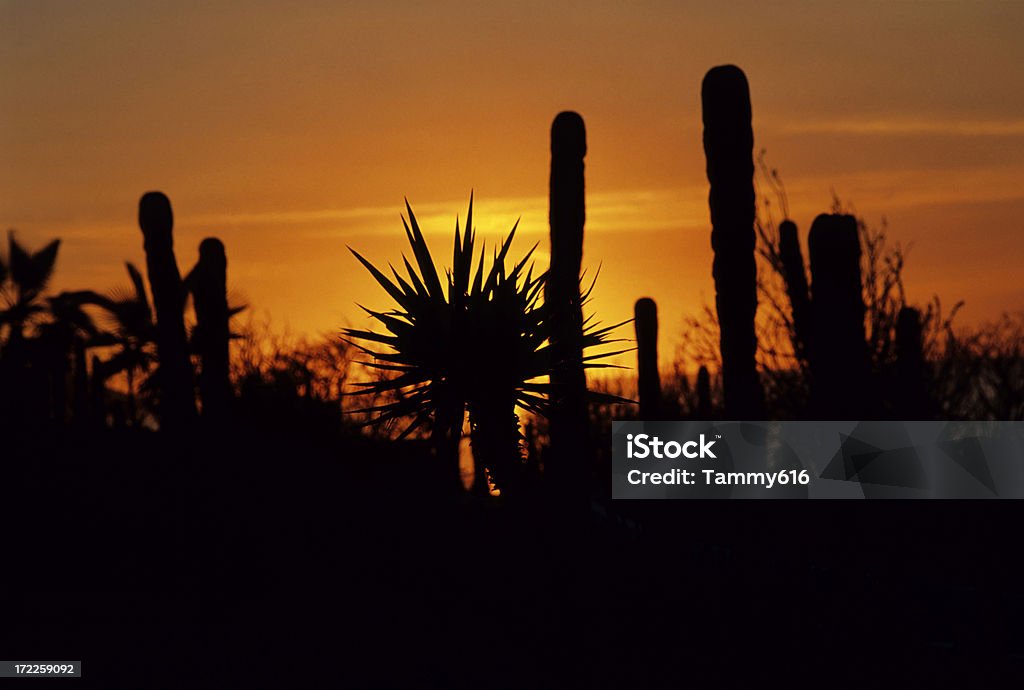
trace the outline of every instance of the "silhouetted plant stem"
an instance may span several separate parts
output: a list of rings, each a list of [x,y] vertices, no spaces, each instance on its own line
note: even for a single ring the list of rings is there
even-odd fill
[[[231,395],[229,376],[229,316],[226,281],[227,260],[223,243],[217,238],[206,238],[199,245],[199,260],[188,279],[189,288],[193,294],[197,323],[194,338],[202,362],[198,380],[204,420],[222,425],[227,419]]]
[[[94,355],[91,361],[90,386],[90,395],[91,399],[90,410],[90,415],[94,425],[103,428],[106,424],[106,399],[105,378],[103,374],[103,365],[99,357]]]
[[[706,366],[701,366],[698,371],[696,384],[697,398],[697,417],[701,420],[709,420],[711,417],[711,401],[710,378],[709,372]]]
[[[552,460],[547,467],[556,485],[566,490],[586,482],[588,473],[586,443],[587,433],[586,383],[582,360],[583,322],[580,287],[585,211],[584,157],[587,149],[585,127],[582,117],[573,111],[558,113],[552,124],[549,212],[551,251],[550,270],[545,290],[545,306],[548,312],[552,353],[550,436]]]
[[[438,384],[435,388],[436,410],[431,431],[431,443],[435,457],[443,471],[449,478],[452,489],[460,491],[463,489],[460,460],[459,447],[465,415],[465,402],[457,396],[451,395],[445,386]],[[480,471],[478,468],[474,475],[473,491],[479,488],[475,485],[480,479]],[[477,465],[474,453],[474,465]]]
[[[753,181],[753,139],[749,90],[745,74],[737,67],[728,65],[713,68],[706,74],[702,86],[702,102],[707,176],[710,184],[709,203],[712,223],[713,271],[716,293],[716,307],[720,328],[723,388],[726,415],[733,419],[761,419],[764,415],[764,398],[757,371],[755,356],[757,345],[754,323],[757,306],[757,281],[755,257],[755,201]]]
[[[159,358],[160,418],[161,428],[170,431],[177,431],[190,425],[196,416],[193,382],[183,318],[184,291],[173,249],[173,213],[168,198],[160,192],[148,192],[140,199],[139,224],[143,233],[148,275],[157,319],[157,346]]]
[[[810,348],[811,328],[811,309],[808,282],[796,226],[791,220],[784,220],[779,226],[779,250],[787,295],[791,306],[791,316],[795,338],[794,348],[796,356],[803,361],[808,361]]]
[[[521,463],[520,433],[514,398],[506,399],[502,396],[493,396],[470,402],[471,441],[476,473],[473,488],[473,492],[488,496],[490,490],[487,479],[488,470],[495,484],[505,496],[515,495],[519,481],[518,473]]]
[[[896,330],[896,348],[897,352],[896,373],[896,412],[901,419],[910,420],[923,420],[932,418],[932,411],[926,388],[926,376],[920,313],[916,308],[904,307],[899,312]]]
[[[657,307],[653,299],[641,298],[635,304],[634,314],[637,343],[639,413],[642,420],[655,420],[660,418],[661,388],[658,366],[658,355],[657,346],[658,330]]]
[[[816,411],[826,419],[863,419],[867,412],[866,401],[870,370],[865,335],[865,306],[863,298],[860,265],[861,253],[857,221],[853,216],[821,214],[813,222],[809,237],[813,326],[813,346],[811,357],[812,394]]]

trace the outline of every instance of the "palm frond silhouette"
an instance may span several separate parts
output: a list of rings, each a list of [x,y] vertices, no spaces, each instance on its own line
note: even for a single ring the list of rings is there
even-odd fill
[[[16,341],[20,340],[24,334],[24,329],[39,315],[46,311],[47,307],[39,298],[45,290],[53,274],[61,240],[53,240],[40,250],[33,252],[25,248],[17,241],[14,231],[8,233],[8,255],[6,265],[0,264],[0,288],[9,277],[6,299],[7,306],[0,310],[0,326],[7,325],[10,329],[9,339]]]

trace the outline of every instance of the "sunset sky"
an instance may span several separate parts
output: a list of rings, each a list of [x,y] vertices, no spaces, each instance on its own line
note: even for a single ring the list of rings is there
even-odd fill
[[[449,261],[452,229],[475,189],[480,236],[496,237],[522,216],[520,250],[539,240],[546,265],[549,128],[555,114],[568,108],[582,113],[588,127],[586,266],[604,263],[593,306],[606,321],[629,319],[635,298],[651,295],[660,305],[663,360],[671,357],[683,315],[714,299],[699,93],[701,78],[709,67],[732,62],[745,69],[751,84],[756,144],[786,181],[792,214],[804,234],[815,214],[829,210],[833,190],[873,224],[887,218],[892,238],[911,245],[906,277],[911,301],[966,299],[963,321],[972,324],[1024,306],[1024,3],[834,2],[395,2],[25,1],[0,1],[0,229],[14,228],[31,248],[57,236],[63,240],[54,289],[108,289],[128,284],[123,261],[144,262],[136,215],[138,197],[150,188],[167,192],[175,207],[177,258],[184,273],[194,264],[202,237],[218,235],[228,247],[230,285],[258,312],[298,332],[328,332],[365,322],[353,303],[385,307],[389,300],[345,249],[349,244],[375,261],[400,260],[405,243],[399,216],[407,195],[428,233],[435,255]]]

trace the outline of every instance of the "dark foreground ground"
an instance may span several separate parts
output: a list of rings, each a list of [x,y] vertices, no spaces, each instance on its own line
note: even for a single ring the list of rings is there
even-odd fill
[[[916,685],[1003,686],[1024,679],[1024,586],[1019,555],[1023,512],[1019,502],[617,502],[592,509],[586,519],[566,521],[538,502],[520,506],[445,493],[433,485],[419,449],[351,442],[340,447],[251,435],[214,454],[171,445],[149,434],[110,434],[94,438],[52,433],[7,445],[3,457],[3,535],[0,658],[26,660],[83,660],[84,680],[13,680],[10,685],[156,688],[331,687],[359,688],[452,687],[560,688],[726,686],[807,681],[823,687],[884,686],[898,679]]]

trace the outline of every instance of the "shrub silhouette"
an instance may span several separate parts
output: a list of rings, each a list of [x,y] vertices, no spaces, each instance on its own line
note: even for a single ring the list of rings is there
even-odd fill
[[[79,369],[84,367],[84,347],[101,344],[101,336],[92,318],[82,307],[90,302],[92,293],[87,291],[61,293],[45,299],[47,320],[37,325],[30,358],[46,378],[49,388],[49,418],[60,424],[65,423],[74,406],[82,401],[68,397],[69,382],[74,382],[79,375]],[[76,365],[80,348],[83,360]]]
[[[896,343],[895,410],[899,418],[908,420],[931,419],[934,413],[930,404],[926,380],[926,364],[923,351],[923,335],[920,310],[910,307],[903,307],[899,313],[896,329]]]
[[[757,306],[757,273],[755,257],[755,199],[753,181],[753,137],[749,89],[745,75],[738,67],[727,65],[711,69],[704,78],[701,91],[707,176],[710,184],[709,200],[714,256],[712,271],[716,290],[716,309],[719,320],[724,398],[727,416],[736,419],[760,419],[764,412],[764,400],[755,360],[757,345],[754,323]]]
[[[696,383],[697,399],[697,418],[701,420],[707,420],[711,418],[712,411],[711,400],[711,390],[710,375],[706,366],[701,366],[698,371]]]
[[[93,367],[94,395],[100,395],[104,392],[105,382],[113,376],[124,373],[127,385],[127,422],[133,426],[139,421],[138,400],[141,389],[155,389],[147,380],[154,370],[159,371],[157,365],[158,361],[154,346],[157,340],[157,327],[141,273],[133,263],[126,262],[126,268],[132,285],[129,290],[117,290],[108,296],[95,295],[91,301],[104,310],[109,320],[102,338],[102,344],[116,347],[115,351],[107,361],[101,362],[97,360]]]
[[[148,275],[156,314],[157,345],[160,364],[158,375],[160,398],[159,412],[161,427],[173,431],[189,426],[196,416],[192,369],[189,357],[183,315],[185,293],[173,250],[173,214],[169,199],[161,192],[148,192],[142,196],[139,206],[139,224],[143,234]]]
[[[658,366],[658,354],[657,345],[658,331],[657,306],[652,298],[640,298],[635,304],[634,319],[637,342],[639,412],[641,420],[659,420],[661,413],[661,387]]]
[[[14,428],[26,424],[35,426],[50,419],[54,411],[52,396],[55,392],[54,355],[50,342],[30,339],[32,328],[44,317],[48,306],[42,296],[53,274],[61,240],[53,240],[35,253],[21,245],[12,230],[8,235],[8,253],[6,262],[0,262],[0,287],[6,302],[0,310],[0,335],[6,333],[5,341],[0,344],[0,417]]]
[[[417,268],[402,255],[409,283],[392,267],[394,282],[350,247],[353,254],[397,303],[403,311],[383,313],[362,308],[390,332],[386,335],[358,329],[344,329],[347,342],[374,359],[364,365],[386,375],[379,380],[352,384],[369,394],[403,393],[396,399],[351,412],[378,415],[370,420],[377,425],[389,425],[408,417],[411,421],[398,437],[403,438],[429,423],[434,451],[454,487],[460,485],[458,446],[465,416],[467,373],[460,363],[458,338],[465,326],[464,312],[468,309],[474,236],[472,226],[472,196],[465,236],[460,236],[457,220],[452,265],[446,297],[433,259],[410,205],[405,202],[409,220],[402,219]],[[473,281],[472,289],[479,294],[483,291],[482,256],[478,281]],[[386,351],[372,350],[354,341],[362,340],[387,347]],[[478,489],[486,490],[485,476],[478,476]]]
[[[478,468],[474,490],[486,494],[488,473],[503,494],[516,494],[522,487],[525,472],[516,407],[547,416],[554,405],[549,399],[555,384],[536,380],[552,374],[556,360],[549,338],[547,308],[539,303],[548,273],[535,277],[529,261],[537,245],[509,269],[505,264],[517,227],[513,227],[486,269],[483,246],[474,272],[472,264],[475,241],[471,207],[464,236],[456,226],[452,267],[447,273],[447,295],[440,282],[435,264],[412,209],[408,206],[407,236],[418,268],[405,261],[407,280],[392,267],[393,281],[354,250],[350,250],[399,306],[388,312],[363,309],[386,329],[386,333],[348,328],[343,331],[353,345],[375,360],[367,365],[393,374],[389,379],[354,383],[355,388],[374,394],[392,390],[404,392],[398,399],[353,413],[377,412],[376,424],[409,417],[403,437],[434,420],[434,435],[450,433],[440,425],[469,411],[473,455]],[[616,326],[604,327],[594,324],[579,336],[580,348],[603,344]],[[616,353],[591,355],[583,366],[602,366],[593,360]],[[370,349],[375,344],[385,349]]]
[[[376,360],[371,366],[395,373],[394,378],[354,384],[370,393],[402,388],[408,394],[377,409],[356,410],[380,412],[376,424],[407,416],[413,420],[401,435],[405,436],[433,419],[435,436],[458,439],[465,410],[469,408],[474,457],[478,464],[475,491],[486,494],[488,472],[506,492],[514,490],[521,461],[516,404],[540,413],[545,402],[539,395],[546,385],[530,382],[546,373],[546,348],[541,330],[543,318],[537,303],[545,276],[535,277],[527,266],[533,249],[507,273],[504,264],[517,228],[512,229],[485,274],[483,247],[475,275],[471,269],[475,241],[471,203],[464,237],[456,226],[452,267],[445,290],[412,208],[408,206],[407,234],[419,271],[405,261],[408,282],[392,268],[394,282],[352,249],[354,255],[396,301],[403,311],[386,312],[365,310],[389,331],[386,335],[355,329],[345,329],[346,337],[387,345],[391,352],[377,352],[352,342]]]
[[[0,287],[3,287],[5,280],[9,278],[9,294],[6,305],[0,312],[0,327],[7,327],[7,348],[18,347],[25,337],[26,327],[47,310],[41,297],[53,275],[61,239],[53,240],[40,250],[33,252],[22,246],[17,240],[14,231],[9,231],[8,236],[8,256],[6,264],[0,260]]]

